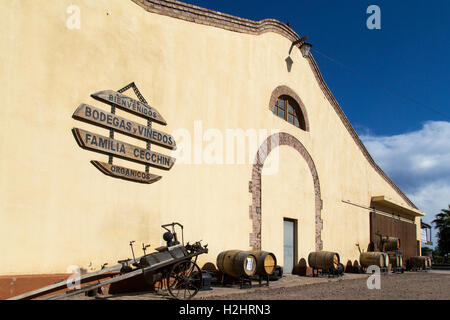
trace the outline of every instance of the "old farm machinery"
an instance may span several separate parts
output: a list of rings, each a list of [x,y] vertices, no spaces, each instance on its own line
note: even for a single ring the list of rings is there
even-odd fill
[[[84,293],[95,292],[101,288],[122,281],[143,275],[147,281],[158,282],[162,289],[166,289],[173,298],[182,300],[187,299],[191,299],[202,287],[202,273],[196,262],[199,255],[203,254],[208,252],[207,245],[202,245],[200,241],[193,243],[184,245],[184,239],[183,226],[179,223],[176,222],[160,226],[166,230],[162,238],[166,241],[166,245],[155,249],[155,252],[148,254],[144,253],[148,246],[143,245],[144,256],[136,258],[134,255],[133,244],[133,240],[130,244],[132,251],[133,259],[119,260],[117,265],[106,268],[104,267],[98,271],[81,275],[77,279],[78,287],[72,290],[67,281],[63,281],[10,298],[12,300],[24,300],[36,298],[48,299],[49,300],[61,299]],[[181,244],[175,231],[175,227],[181,228],[182,238]]]

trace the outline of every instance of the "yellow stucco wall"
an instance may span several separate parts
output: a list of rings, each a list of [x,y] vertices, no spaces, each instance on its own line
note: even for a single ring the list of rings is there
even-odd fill
[[[322,92],[306,59],[295,49],[290,56],[294,61],[291,72],[287,71],[285,60],[291,45],[289,40],[275,33],[267,33],[257,36],[228,31],[149,13],[130,1],[116,0],[77,1],[71,0],[2,0],[0,4],[0,72],[2,105],[0,109],[0,249],[2,260],[0,274],[58,273],[66,271],[69,265],[98,269],[103,262],[114,264],[116,260],[131,257],[128,242],[135,239],[137,252],[142,242],[151,243],[153,249],[161,244],[161,224],[179,220],[185,227],[185,240],[203,240],[209,244],[210,254],[199,261],[214,261],[220,251],[228,249],[249,249],[249,234],[253,225],[249,219],[251,164],[217,165],[176,163],[170,172],[151,170],[164,178],[151,186],[131,183],[105,176],[90,164],[90,160],[105,161],[108,157],[79,149],[70,130],[74,126],[107,135],[108,131],[73,120],[71,116],[80,103],[87,103],[108,110],[108,106],[91,99],[89,94],[106,89],[116,90],[134,81],[151,105],[156,107],[169,124],[165,127],[155,124],[155,128],[169,133],[186,128],[194,139],[194,122],[199,119],[204,129],[274,129],[294,135],[311,154],[319,175],[323,204],[322,217],[324,250],[338,250],[343,261],[358,258],[357,241],[364,247],[369,241],[368,211],[342,203],[342,199],[368,205],[371,196],[383,194],[402,202],[400,197],[368,163]],[[262,239],[263,249],[273,250],[282,264],[282,217],[298,217],[302,241],[298,255],[303,257],[314,248],[314,193],[312,180],[304,159],[292,148],[280,147],[280,171],[275,175],[263,177],[263,216]],[[304,132],[273,115],[267,108],[271,94],[278,85],[287,85],[300,96],[307,110],[311,132]],[[73,3],[81,8],[81,30],[68,30],[66,8]],[[117,139],[145,146],[117,133]],[[293,192],[284,202],[279,199],[280,193]],[[130,119],[134,117],[119,110],[118,114]],[[155,151],[171,154],[166,150],[154,146]],[[138,167],[127,162],[116,161],[131,167]]]

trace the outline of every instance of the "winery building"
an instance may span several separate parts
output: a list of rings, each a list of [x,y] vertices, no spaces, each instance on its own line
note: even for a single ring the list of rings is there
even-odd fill
[[[380,235],[400,238],[405,257],[420,255],[420,218],[424,215],[372,159],[325,82],[304,37],[277,20],[252,21],[172,0],[119,0],[97,1],[82,0],[22,1],[4,0],[0,3],[1,50],[0,66],[2,106],[0,110],[1,172],[0,213],[1,277],[10,284],[11,277],[33,279],[70,273],[70,265],[90,271],[131,256],[129,242],[134,240],[137,255],[142,243],[151,244],[150,250],[163,244],[161,224],[176,222],[184,224],[184,240],[208,243],[209,254],[201,256],[200,264],[214,262],[221,251],[233,249],[260,249],[273,252],[287,273],[299,259],[316,250],[337,251],[343,263],[359,259],[358,243],[363,251],[377,242]]]

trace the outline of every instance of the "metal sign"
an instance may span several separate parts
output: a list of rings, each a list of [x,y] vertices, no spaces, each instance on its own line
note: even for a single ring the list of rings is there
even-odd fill
[[[111,112],[86,104],[82,104],[77,108],[72,117],[77,120],[110,130],[109,137],[78,128],[73,128],[72,132],[78,145],[83,149],[107,155],[109,159],[108,163],[99,161],[90,161],[96,168],[107,176],[140,183],[149,184],[158,181],[163,177],[149,173],[149,168],[152,167],[164,170],[170,170],[176,162],[174,158],[150,150],[152,144],[172,150],[176,149],[175,139],[170,135],[152,128],[152,121],[166,126],[167,123],[157,110],[149,106],[133,82],[117,92],[110,90],[102,91],[92,94],[92,98],[111,105]],[[112,164],[114,157],[145,165],[145,172]],[[143,148],[113,138],[116,132],[147,142],[147,147]],[[115,107],[146,119],[147,125],[126,119],[115,114]],[[127,96],[122,93],[132,87],[138,97],[139,101]]]

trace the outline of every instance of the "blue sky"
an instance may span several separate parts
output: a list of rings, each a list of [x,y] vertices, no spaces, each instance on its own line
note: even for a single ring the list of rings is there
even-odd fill
[[[419,1],[377,0],[372,1],[358,0],[317,0],[313,1],[295,0],[262,1],[250,0],[242,1],[188,0],[183,2],[254,20],[274,18],[287,23],[301,36],[307,35],[313,46],[313,54],[328,85],[357,132],[376,161],[419,208],[428,214],[424,221],[430,223],[436,213],[450,204],[450,46],[449,38],[450,28],[450,0]],[[378,5],[381,10],[381,30],[369,30],[366,26],[366,21],[369,16],[366,12],[369,5]],[[329,61],[324,55],[338,62]]]

